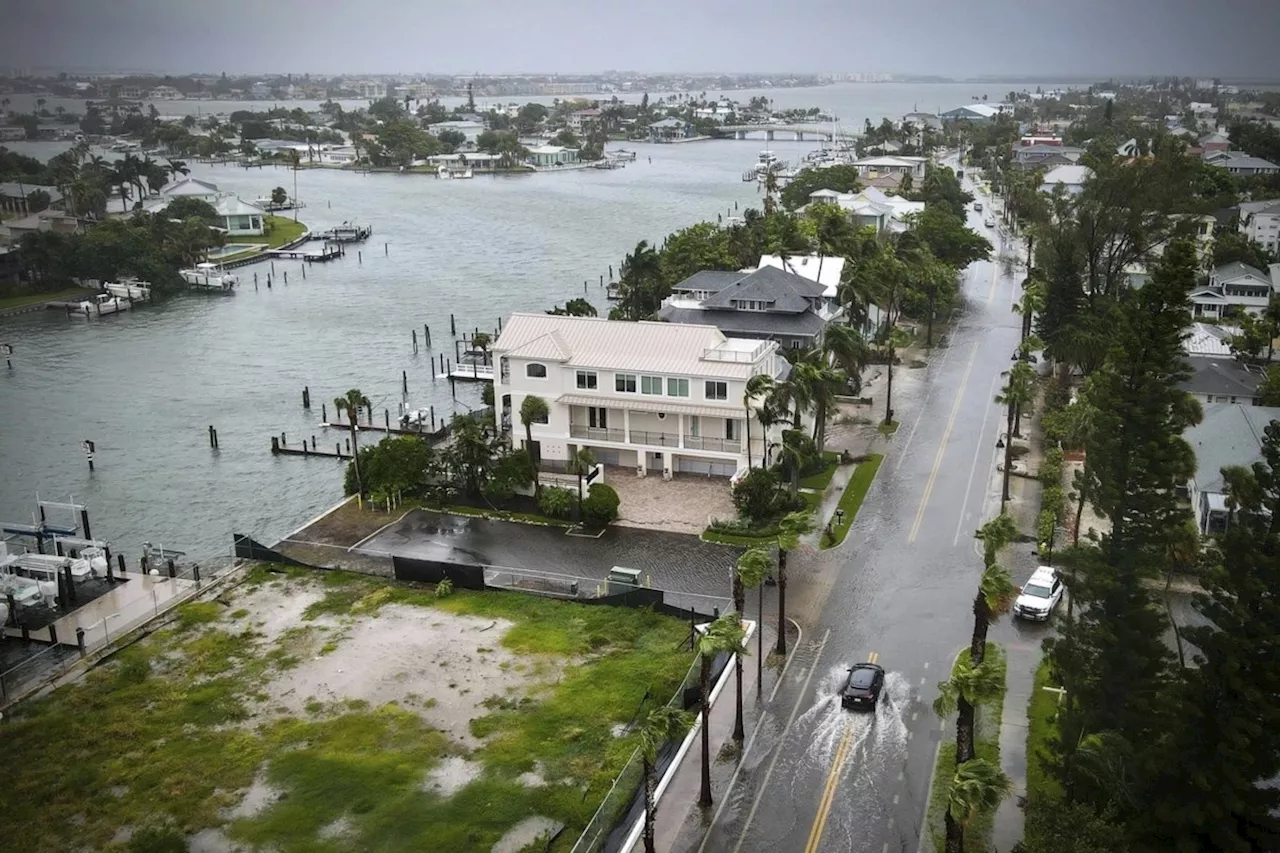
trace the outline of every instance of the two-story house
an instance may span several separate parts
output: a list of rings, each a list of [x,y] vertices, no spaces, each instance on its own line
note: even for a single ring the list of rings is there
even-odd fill
[[[772,426],[767,437],[757,419],[759,400],[744,401],[748,379],[759,374],[784,379],[790,368],[775,342],[727,337],[713,326],[652,322],[612,321],[600,318],[519,313],[510,316],[492,350],[496,362],[495,397],[505,422],[510,419],[514,439],[525,444],[519,413],[525,396],[538,395],[547,402],[550,412],[546,423],[532,424],[533,454],[543,460],[566,462],[581,448],[591,448],[598,462],[635,469],[638,475],[687,473],[731,477],[748,466],[748,436],[751,459],[758,464],[769,446],[779,441],[782,426]]]
[[[1273,253],[1280,252],[1280,198],[1241,203],[1239,209],[1238,232],[1256,242],[1268,251]]]
[[[1211,272],[1208,285],[1194,289],[1190,295],[1194,317],[1215,320],[1222,318],[1234,306],[1255,315],[1266,308],[1280,278],[1280,264],[1272,264],[1269,274],[1242,262],[1234,262],[1216,268]]]
[[[833,315],[826,297],[827,286],[814,279],[770,265],[762,265],[758,270],[740,272],[711,270],[701,271],[676,284],[658,312],[658,317],[665,322],[715,326],[726,335],[776,341],[784,348],[809,348],[814,346],[822,330]]]

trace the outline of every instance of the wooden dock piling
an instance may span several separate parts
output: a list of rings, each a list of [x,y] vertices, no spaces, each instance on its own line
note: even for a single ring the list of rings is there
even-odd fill
[[[427,324],[424,324],[424,342],[427,349],[430,349],[432,345],[431,342],[431,337],[429,327]]]
[[[310,410],[311,404],[309,389],[309,386],[304,386],[302,397],[304,410]]]
[[[457,337],[455,317],[451,312],[450,317],[450,324],[451,336],[456,338]]]
[[[217,431],[213,425],[208,425],[208,432],[210,448],[217,450],[219,446],[218,442]]]
[[[407,371],[402,369],[402,393],[407,396],[408,391],[407,388]]]

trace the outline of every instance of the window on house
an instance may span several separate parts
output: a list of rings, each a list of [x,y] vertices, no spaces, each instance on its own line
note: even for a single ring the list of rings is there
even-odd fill
[[[699,416],[690,416],[689,421],[689,435],[693,437],[698,437],[700,434],[700,423]]]
[[[667,395],[677,397],[689,397],[689,380],[682,378],[667,378]]]
[[[546,365],[539,363],[530,363],[526,365],[526,376],[530,378],[547,378],[547,370]]]
[[[589,407],[589,425],[594,428],[607,428],[607,409],[603,407]]]
[[[736,439],[736,420],[732,419],[725,419],[725,439],[731,441]]]
[[[705,381],[705,399],[712,400],[728,400],[727,387],[727,383],[722,381]]]
[[[580,370],[576,372],[576,385],[578,389],[593,390],[597,390],[598,381],[597,374],[592,371],[584,371]]]
[[[615,374],[615,391],[625,393],[635,393],[637,390],[637,377],[633,374]]]
[[[640,388],[641,394],[648,395],[663,395],[663,378],[659,376],[646,376],[640,376],[641,383]]]
[[[509,359],[505,356],[500,359],[500,381],[505,382],[509,379],[510,371]]]

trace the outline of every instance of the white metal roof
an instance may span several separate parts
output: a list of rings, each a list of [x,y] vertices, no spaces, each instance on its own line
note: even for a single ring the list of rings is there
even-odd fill
[[[759,372],[758,367],[769,360],[776,351],[776,344],[754,340],[742,345],[726,344],[729,339],[714,326],[651,322],[613,321],[601,318],[523,313],[516,313],[509,318],[492,350],[499,355],[557,361],[568,366],[610,370],[745,379]]]

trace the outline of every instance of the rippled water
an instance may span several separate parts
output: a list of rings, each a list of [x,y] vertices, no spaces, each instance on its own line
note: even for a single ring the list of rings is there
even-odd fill
[[[13,371],[0,371],[0,520],[29,521],[36,496],[88,501],[96,534],[134,555],[144,539],[204,556],[229,552],[232,531],[276,538],[340,497],[339,462],[270,456],[270,436],[285,431],[291,444],[319,433],[319,405],[351,387],[360,387],[380,409],[398,410],[402,369],[408,373],[410,407],[454,411],[447,382],[431,383],[430,354],[453,354],[448,314],[456,315],[458,329],[491,329],[511,311],[541,310],[583,294],[605,308],[599,278],[642,238],[656,242],[675,229],[759,202],[756,187],[739,179],[763,143],[726,141],[669,146],[633,145],[640,159],[621,170],[448,181],[417,175],[300,171],[297,195],[308,205],[298,216],[315,230],[350,220],[374,226],[374,239],[337,262],[309,267],[277,261],[274,288],[265,288],[266,264],[243,268],[241,293],[233,297],[192,295],[98,320],[71,320],[53,311],[0,319],[0,340],[14,345]],[[967,99],[967,88],[894,85],[771,91],[779,105],[817,103],[843,114],[899,114]],[[252,199],[282,184],[292,193],[294,174],[286,170],[197,166],[193,174]],[[412,355],[410,334],[429,323],[436,348]],[[796,160],[817,143],[771,142],[781,158]],[[479,387],[459,384],[457,412],[479,404]],[[96,441],[96,471],[91,475],[79,445],[84,438]],[[47,156],[57,151],[45,143],[13,146]],[[208,449],[207,426],[218,428],[220,451]],[[302,386],[310,385],[314,409],[301,409]]]

